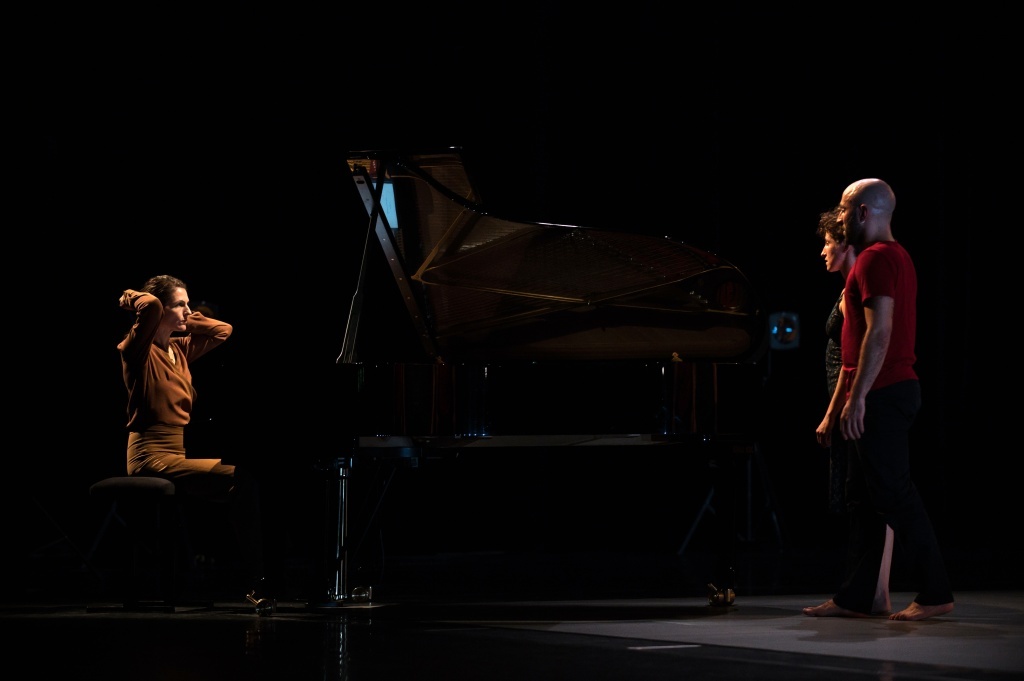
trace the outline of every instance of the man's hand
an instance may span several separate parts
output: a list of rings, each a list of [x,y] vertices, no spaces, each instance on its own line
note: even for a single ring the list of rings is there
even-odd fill
[[[860,439],[864,431],[864,419],[866,408],[865,403],[863,398],[859,399],[851,399],[846,402],[840,416],[840,430],[842,435],[845,440],[853,440]]]

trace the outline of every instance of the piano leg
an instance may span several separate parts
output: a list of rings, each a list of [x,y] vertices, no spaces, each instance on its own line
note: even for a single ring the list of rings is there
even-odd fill
[[[713,539],[712,543],[715,559],[709,588],[709,605],[731,605],[735,600],[737,547],[738,542],[754,542],[753,499],[753,481],[755,465],[762,479],[766,510],[774,527],[776,539],[781,547],[782,539],[773,496],[758,443],[724,437],[710,440],[714,447],[709,453],[708,468],[710,475],[709,490],[676,555],[682,555],[687,549],[698,527],[709,513],[713,522],[711,529]],[[743,509],[742,521],[740,515],[740,505]]]
[[[372,587],[354,589],[350,594],[348,587],[348,510],[350,473],[353,463],[352,457],[342,457],[331,461],[326,470],[328,474],[325,508],[326,515],[325,532],[325,568],[326,588],[324,598],[309,606],[320,608],[337,607],[352,603],[368,603],[372,598]]]
[[[744,447],[717,447],[716,457],[711,461],[712,491],[718,498],[715,513],[716,526],[713,533],[715,539],[713,543],[716,557],[712,575],[712,581],[708,584],[709,594],[709,605],[732,605],[735,601],[737,544],[739,540],[737,516],[737,501],[740,478],[738,472],[741,466],[741,451]],[[749,488],[749,478],[746,482]]]
[[[712,529],[712,548],[715,554],[712,580],[709,584],[709,605],[730,605],[734,603],[737,580],[736,568],[738,544],[755,542],[755,521],[754,475],[761,477],[764,510],[771,522],[778,548],[783,548],[783,539],[773,492],[760,448],[756,442],[723,437],[719,439],[709,461],[710,489],[677,554],[681,556],[685,552],[697,527],[709,511],[714,522]]]

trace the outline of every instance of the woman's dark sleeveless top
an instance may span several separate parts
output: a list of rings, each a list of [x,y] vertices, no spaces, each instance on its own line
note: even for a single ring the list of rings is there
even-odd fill
[[[825,330],[828,338],[825,355],[825,366],[829,398],[834,392],[842,366],[841,347],[841,337],[843,318],[840,308],[840,303],[842,299],[841,293],[826,321]]]

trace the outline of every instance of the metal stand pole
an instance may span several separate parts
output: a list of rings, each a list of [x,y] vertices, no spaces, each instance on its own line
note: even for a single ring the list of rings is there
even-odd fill
[[[333,524],[328,526],[328,537],[332,541],[331,550],[328,554],[327,577],[327,601],[342,602],[348,598],[347,570],[348,530],[348,488],[351,459],[347,457],[335,460],[333,470],[337,475],[332,481],[335,491],[334,506],[327,505],[333,512],[332,516]]]
[[[350,472],[353,464],[353,458],[348,456],[333,460],[330,465],[325,506],[327,521],[325,525],[325,570],[326,588],[324,600],[313,605],[317,607],[334,607],[356,602],[365,603],[372,598],[372,587],[354,590],[350,594],[348,586],[348,501]]]

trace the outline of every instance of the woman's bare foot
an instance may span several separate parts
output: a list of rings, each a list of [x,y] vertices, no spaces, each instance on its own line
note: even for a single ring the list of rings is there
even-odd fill
[[[817,606],[806,607],[802,609],[803,614],[814,617],[858,617],[856,618],[868,617],[865,614],[858,612],[845,609],[835,604],[833,600],[829,600]]]
[[[912,602],[908,607],[901,611],[890,615],[889,620],[915,621],[946,614],[950,612],[954,609],[954,602],[944,604],[931,606],[927,606]]]

